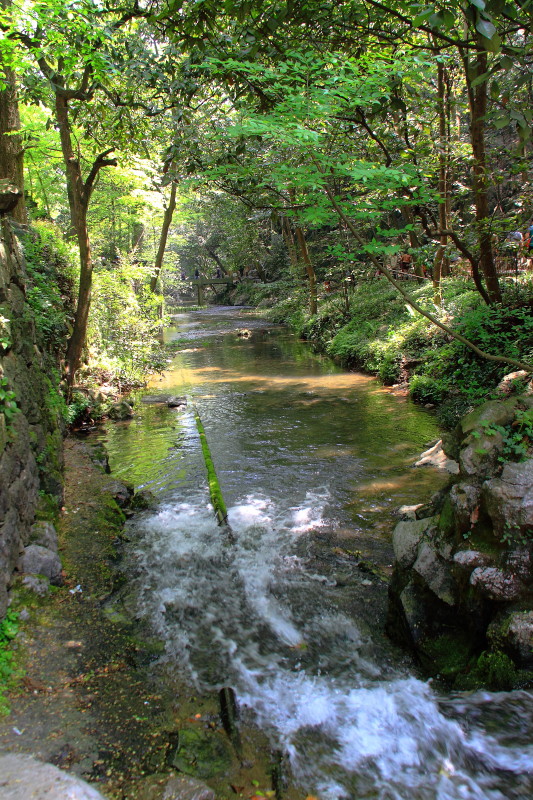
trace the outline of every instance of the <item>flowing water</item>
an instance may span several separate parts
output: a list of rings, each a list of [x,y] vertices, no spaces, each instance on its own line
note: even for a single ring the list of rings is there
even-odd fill
[[[435,470],[412,468],[417,455],[439,436],[432,415],[385,391],[372,378],[344,372],[284,331],[230,309],[213,309],[180,316],[166,338],[179,339],[181,348],[162,380],[156,380],[146,393],[187,395],[188,407],[183,411],[140,401],[133,422],[109,428],[107,445],[115,474],[155,493],[158,506],[136,519],[132,547],[142,615],[166,643],[166,656],[199,692],[233,686],[242,716],[260,726],[284,755],[301,790],[325,798],[432,800],[527,798],[533,797],[533,697],[525,692],[443,697],[413,673],[382,634],[386,605],[386,580],[392,561],[390,538],[397,506],[425,501],[444,481]],[[234,542],[216,524],[210,504],[193,406],[200,414],[228,509]],[[252,334],[240,339],[235,330],[245,326]]]

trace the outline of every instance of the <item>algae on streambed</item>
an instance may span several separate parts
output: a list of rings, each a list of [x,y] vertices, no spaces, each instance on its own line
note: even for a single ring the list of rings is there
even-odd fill
[[[156,775],[161,778],[175,769],[208,782],[220,797],[253,797],[260,787],[263,795],[272,793],[270,775],[270,747],[261,733],[251,729],[243,732],[243,750],[239,758],[223,730],[216,694],[198,697],[157,662],[163,646],[145,636],[135,621],[120,615],[119,623],[105,612],[105,605],[119,581],[117,547],[121,546],[125,516],[112,496],[112,477],[97,467],[91,458],[91,445],[72,437],[65,442],[66,475],[64,508],[57,524],[66,583],[41,600],[19,588],[14,591],[14,605],[29,609],[29,619],[23,623],[14,645],[26,675],[10,698],[11,714],[0,719],[0,750],[31,754],[96,784],[101,792],[111,800],[141,800],[145,797],[157,798],[153,788]]]

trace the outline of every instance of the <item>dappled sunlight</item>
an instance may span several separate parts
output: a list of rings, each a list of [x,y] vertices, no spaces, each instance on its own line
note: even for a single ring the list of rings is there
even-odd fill
[[[308,375],[274,375],[249,372],[243,375],[241,371],[213,366],[197,366],[193,368],[179,365],[176,369],[165,372],[161,379],[157,379],[158,386],[175,387],[178,379],[185,377],[187,383],[212,383],[253,384],[269,389],[297,389],[302,391],[327,394],[338,391],[344,391],[372,384],[376,380],[368,376],[354,374]]]

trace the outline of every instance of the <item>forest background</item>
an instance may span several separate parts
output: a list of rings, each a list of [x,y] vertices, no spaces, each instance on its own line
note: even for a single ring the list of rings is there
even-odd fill
[[[28,261],[29,290],[42,350],[55,355],[50,368],[68,398],[70,421],[83,414],[89,400],[74,387],[108,380],[131,386],[170,358],[158,340],[165,315],[186,295],[194,276],[232,278],[213,299],[259,306],[276,321],[285,322],[348,367],[376,372],[386,384],[404,382],[415,401],[438,406],[442,423],[451,427],[462,413],[491,394],[504,374],[514,371],[516,388],[520,390],[533,363],[533,284],[528,241],[532,212],[531,161],[533,1],[527,0],[467,0],[428,4],[369,0],[283,2],[102,0],[0,0],[0,177],[25,190],[14,211]],[[0,310],[0,347],[8,348],[10,320]]]

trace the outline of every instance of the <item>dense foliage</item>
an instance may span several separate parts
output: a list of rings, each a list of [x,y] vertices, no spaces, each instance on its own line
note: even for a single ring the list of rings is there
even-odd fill
[[[155,0],[101,4],[98,0],[31,2],[18,6],[4,0],[0,14],[0,46],[4,68],[0,96],[13,107],[17,82],[21,122],[2,141],[19,139],[25,156],[26,204],[31,220],[40,220],[40,243],[26,236],[31,282],[30,296],[43,345],[64,350],[62,368],[69,386],[87,372],[87,362],[120,381],[139,380],[151,368],[163,365],[157,339],[162,320],[161,287],[168,303],[191,295],[193,278],[254,279],[249,295],[261,304],[279,305],[274,313],[348,366],[374,371],[387,383],[409,380],[412,395],[421,402],[452,404],[454,413],[481,399],[505,371],[532,364],[531,261],[515,230],[526,236],[531,214],[531,3],[494,0],[417,4],[365,0],[270,2],[166,2]],[[79,249],[79,272],[67,274],[78,286],[75,313],[69,320],[60,274],[38,272],[38,247],[46,247],[52,223],[62,231],[68,252]],[[394,288],[377,276],[398,277],[397,259],[407,255],[409,279]],[[485,362],[463,339],[502,361]],[[0,166],[13,157],[12,149],[0,147]],[[419,311],[429,314],[438,327],[418,318]],[[240,283],[235,298],[244,298],[248,290]]]

